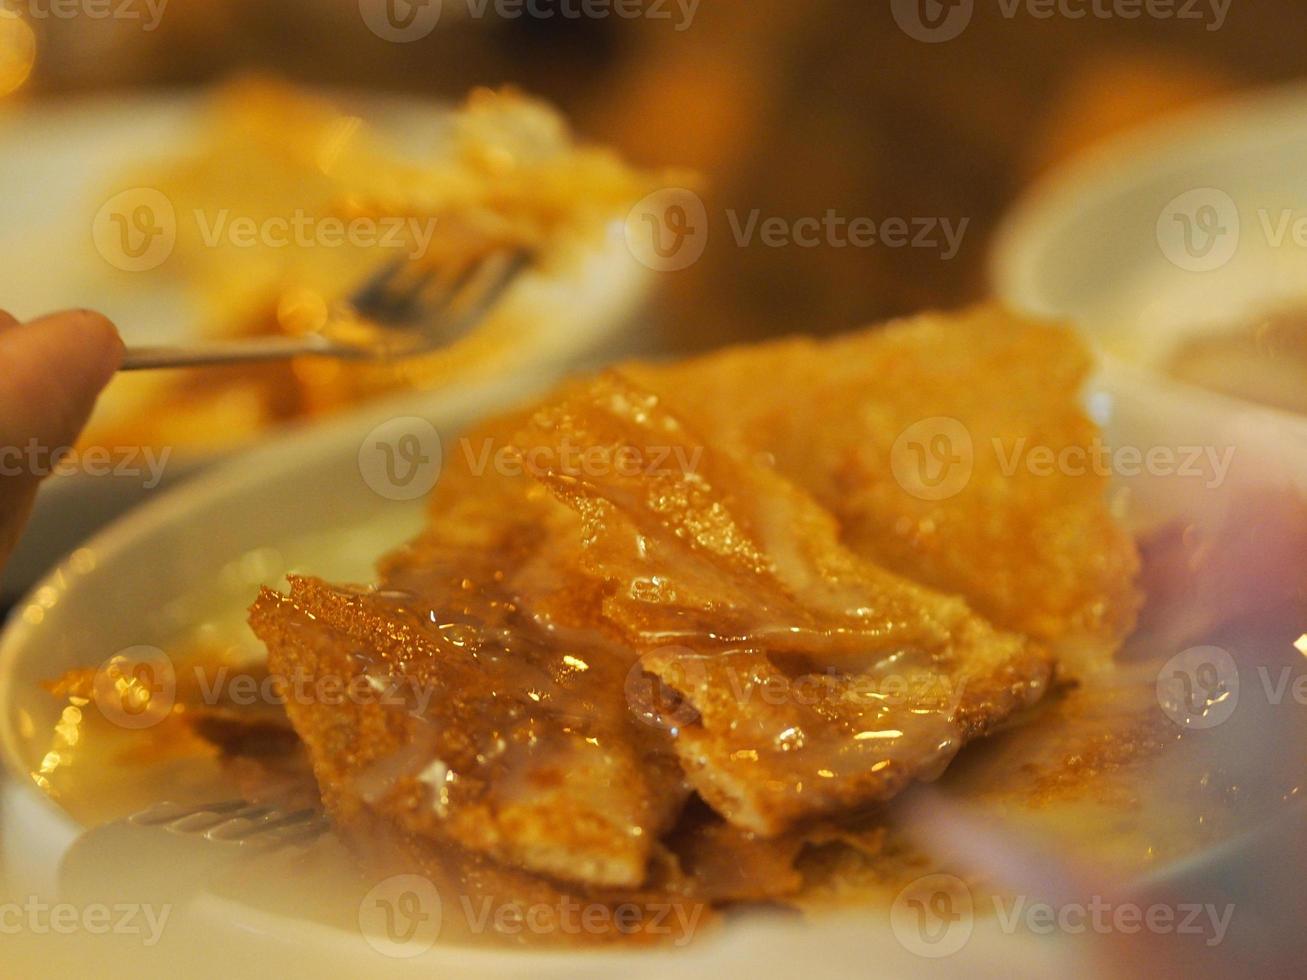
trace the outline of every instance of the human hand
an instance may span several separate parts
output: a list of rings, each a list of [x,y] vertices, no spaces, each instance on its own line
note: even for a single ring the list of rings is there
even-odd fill
[[[0,569],[5,564],[26,522],[42,474],[32,472],[30,446],[41,446],[47,459],[56,450],[72,446],[90,414],[98,394],[117,370],[124,348],[113,325],[101,315],[87,311],[63,312],[22,324],[0,310]]]

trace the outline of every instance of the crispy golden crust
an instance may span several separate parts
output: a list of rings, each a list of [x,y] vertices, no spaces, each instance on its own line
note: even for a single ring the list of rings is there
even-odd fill
[[[295,579],[289,597],[265,592],[253,609],[252,625],[268,646],[272,668],[280,677],[310,677],[317,683],[305,694],[287,698],[287,712],[307,745],[329,810],[346,820],[369,808],[389,815],[410,832],[442,839],[539,873],[601,885],[633,887],[643,882],[652,845],[670,824],[684,797],[679,773],[653,742],[654,733],[626,717],[622,686],[631,661],[603,660],[609,649],[600,638],[576,636],[565,647],[530,650],[530,630],[520,626],[511,651],[490,637],[514,629],[507,620],[479,619],[474,602],[457,608],[458,581],[442,595],[407,592],[360,593],[335,589],[315,580]],[[442,603],[436,624],[427,613],[428,600]],[[567,664],[587,663],[584,672]]]
[[[1089,354],[1074,334],[1056,324],[1020,319],[988,305],[954,316],[929,314],[824,342],[797,339],[734,349],[672,366],[631,365],[624,369],[634,380],[667,398],[687,420],[737,452],[767,454],[776,470],[810,492],[838,520],[844,541],[855,552],[916,581],[964,597],[991,622],[1069,650],[1086,646],[1108,656],[1133,625],[1139,602],[1133,583],[1139,566],[1134,544],[1106,505],[1108,474],[1095,462],[1101,436],[1080,405],[1080,392],[1090,369]],[[919,466],[925,483],[914,483]]]
[[[687,426],[664,401],[618,375],[606,375],[544,406],[518,438],[524,452],[539,451],[533,473],[582,517],[582,566],[610,585],[604,613],[643,654],[640,664],[693,708],[698,717],[677,724],[676,753],[692,785],[728,822],[773,837],[802,822],[856,810],[893,796],[914,779],[939,773],[964,742],[1041,696],[1049,671],[1048,657],[1021,637],[996,631],[955,599],[931,592],[863,561],[844,547],[827,512],[772,469],[719,449]],[[565,459],[568,444],[599,450],[583,462]]]

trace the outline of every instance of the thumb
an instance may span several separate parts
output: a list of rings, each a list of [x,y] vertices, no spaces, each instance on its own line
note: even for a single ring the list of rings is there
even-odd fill
[[[98,395],[119,366],[123,348],[114,326],[104,317],[86,310],[51,315],[25,324],[17,324],[8,314],[0,313],[0,565],[7,558],[28,515],[36,487],[54,451],[72,445],[87,420]]]

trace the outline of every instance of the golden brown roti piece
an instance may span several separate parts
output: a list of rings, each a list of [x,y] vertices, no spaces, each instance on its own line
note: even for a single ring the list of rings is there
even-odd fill
[[[305,696],[287,696],[287,712],[309,750],[326,805],[340,819],[354,819],[367,808],[389,816],[410,833],[443,840],[538,873],[597,885],[632,887],[643,882],[652,846],[670,825],[686,795],[679,771],[657,732],[627,715],[623,690],[635,656],[594,631],[572,630],[564,638],[550,635],[524,613],[497,584],[484,555],[462,553],[403,570],[393,564],[384,588],[374,592],[338,589],[312,579],[293,579],[289,597],[266,591],[253,608],[252,624],[269,649],[271,669],[281,677],[312,679]]]
[[[962,596],[996,625],[1050,642],[1061,657],[1075,657],[1083,670],[1109,656],[1132,626],[1139,601],[1133,585],[1138,566],[1135,546],[1107,507],[1108,476],[1094,462],[1100,432],[1081,407],[1080,395],[1092,363],[1080,339],[1060,325],[1017,317],[996,307],[983,306],[958,315],[929,314],[826,341],[802,338],[728,350],[671,366],[630,365],[622,371],[663,397],[690,423],[713,436],[714,444],[767,456],[778,471],[808,491],[837,518],[844,542],[858,554],[925,585]]]
[[[675,724],[677,756],[695,789],[732,824],[772,837],[798,824],[862,808],[893,796],[914,779],[938,774],[962,744],[1041,696],[1050,667],[1046,656],[1023,638],[997,631],[970,612],[963,601],[926,590],[856,557],[839,542],[836,523],[813,500],[771,469],[719,449],[687,426],[660,398],[611,373],[544,406],[519,437],[519,446],[538,461],[532,471],[582,517],[582,568],[609,584],[604,613],[643,654],[640,662],[698,713]],[[584,461],[568,458],[566,446],[594,449]]]

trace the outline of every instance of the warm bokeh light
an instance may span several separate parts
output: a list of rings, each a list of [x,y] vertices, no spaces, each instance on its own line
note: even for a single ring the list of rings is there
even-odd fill
[[[21,89],[30,77],[36,58],[36,37],[30,25],[22,18],[9,10],[0,10],[0,99]]]

